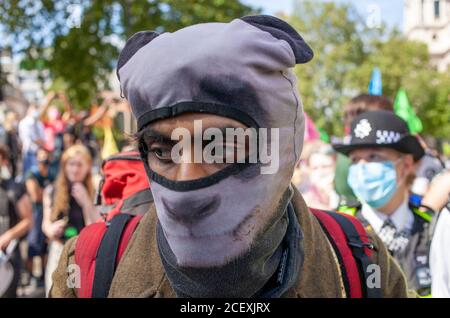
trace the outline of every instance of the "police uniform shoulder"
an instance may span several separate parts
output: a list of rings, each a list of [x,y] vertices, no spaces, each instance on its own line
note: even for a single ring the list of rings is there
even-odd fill
[[[428,222],[432,222],[431,221],[435,215],[435,212],[430,208],[424,205],[418,205],[410,203],[409,206],[410,209],[414,214]]]

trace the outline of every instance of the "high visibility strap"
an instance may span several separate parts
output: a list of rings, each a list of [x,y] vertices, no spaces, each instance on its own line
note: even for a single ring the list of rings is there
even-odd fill
[[[338,208],[338,212],[344,213],[353,216],[355,216],[358,210],[356,207],[351,207],[343,205]]]
[[[412,210],[415,214],[424,219],[425,221],[430,222],[432,221],[433,215],[430,214],[430,213],[423,211],[422,211],[418,208],[414,207]]]

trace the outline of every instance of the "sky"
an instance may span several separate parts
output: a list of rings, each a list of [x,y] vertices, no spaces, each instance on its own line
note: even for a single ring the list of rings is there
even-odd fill
[[[379,18],[389,26],[387,27],[396,27],[401,31],[403,28],[403,6],[404,0],[314,0],[317,1],[329,1],[337,3],[350,3],[355,6],[359,13],[363,16],[368,17],[371,13],[375,11],[379,12]],[[281,11],[288,13],[292,10],[292,6],[293,0],[242,0],[242,2],[253,6],[262,8],[264,14],[274,14]]]

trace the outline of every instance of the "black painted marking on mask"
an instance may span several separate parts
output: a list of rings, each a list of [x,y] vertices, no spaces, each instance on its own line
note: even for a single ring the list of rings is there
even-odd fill
[[[166,211],[168,216],[175,221],[184,225],[189,226],[202,220],[215,213],[220,205],[220,198],[217,194],[215,196],[207,198],[202,197],[198,198],[188,198],[178,202],[168,202],[165,198],[161,198],[162,203]]]

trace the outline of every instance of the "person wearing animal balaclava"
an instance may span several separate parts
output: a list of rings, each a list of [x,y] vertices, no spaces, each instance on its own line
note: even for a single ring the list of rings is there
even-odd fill
[[[259,15],[236,19],[228,23],[207,23],[190,26],[172,33],[140,32],[129,39],[119,58],[117,71],[123,94],[128,100],[137,119],[139,148],[151,185],[155,205],[140,221],[116,270],[107,297],[348,297],[339,261],[327,236],[317,220],[306,206],[300,194],[289,184],[302,149],[304,126],[303,108],[292,67],[312,60],[313,52],[298,33],[287,23],[275,17]],[[279,138],[272,138],[269,132],[267,148],[279,150],[279,167],[270,173],[261,173],[266,164],[261,162],[227,163],[187,162],[175,163],[171,155],[175,142],[170,138],[175,128],[183,128],[192,135],[200,133],[194,129],[194,121],[201,121],[203,132],[211,128],[223,131],[229,128],[279,129]],[[383,297],[404,297],[408,295],[405,278],[379,239],[374,237],[372,259],[380,270],[380,289]],[[77,291],[67,287],[67,266],[75,261],[76,238],[67,243],[59,265],[53,276],[54,283],[50,297],[77,297]],[[236,148],[241,146],[231,142],[222,146]],[[182,148],[183,156],[192,149]],[[278,149],[272,145],[278,141]]]

